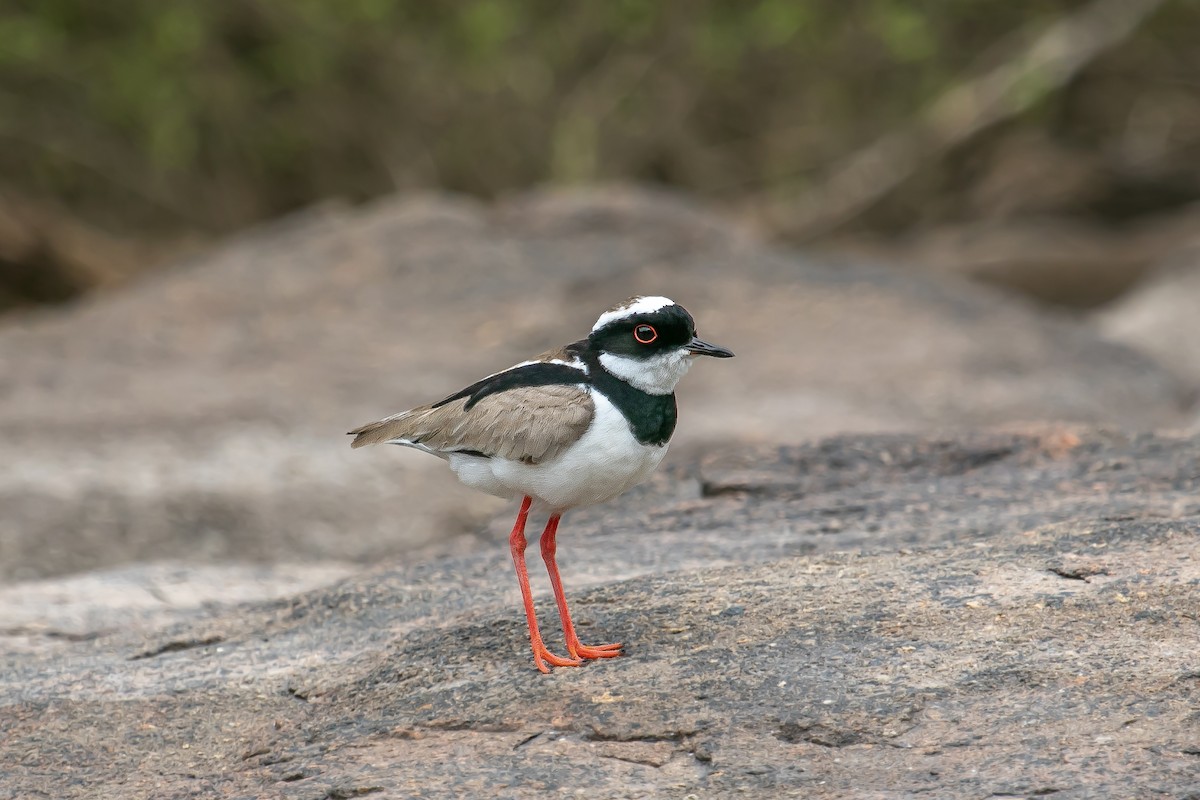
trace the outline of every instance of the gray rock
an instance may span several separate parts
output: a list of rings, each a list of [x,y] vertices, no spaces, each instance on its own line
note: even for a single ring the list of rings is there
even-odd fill
[[[559,554],[584,639],[624,639],[625,657],[543,676],[532,668],[503,540],[478,541],[474,552],[370,571],[287,599],[180,610],[173,625],[157,630],[97,630],[31,653],[20,636],[0,638],[0,797],[113,798],[148,797],[541,797],[579,792],[602,797],[999,797],[1190,797],[1200,785],[1196,620],[1200,615],[1200,440],[1060,431],[1035,436],[979,435],[934,439],[906,436],[841,437],[803,446],[722,449],[669,471],[617,508],[570,515],[563,526]],[[548,592],[538,586],[544,628],[556,633]]]
[[[697,367],[680,387],[681,419],[673,456],[680,463],[706,442],[795,440],[842,431],[928,430],[1063,420],[1147,429],[1177,424],[1190,398],[1175,378],[1144,356],[1098,339],[1091,330],[977,288],[904,276],[858,264],[832,265],[770,247],[731,223],[667,194],[614,190],[524,195],[491,208],[448,196],[399,197],[356,209],[325,206],[235,238],[220,248],[118,293],[100,295],[65,311],[9,320],[0,334],[0,581],[33,578],[148,559],[369,562],[422,547],[443,547],[452,534],[476,530],[504,505],[459,487],[436,458],[384,448],[351,453],[342,434],[354,425],[448,394],[478,377],[585,333],[598,311],[631,294],[664,292],[693,309],[705,335],[738,351],[739,359]]]
[[[1176,372],[1187,384],[1200,391],[1200,241],[1184,249],[1165,262],[1154,276],[1134,291],[1094,316],[1102,333],[1111,340],[1145,353]]]
[[[19,648],[27,654],[45,650],[56,654],[59,643],[86,641],[118,631],[151,631],[183,616],[204,613],[218,607],[284,597],[332,583],[358,570],[352,564],[334,563],[278,566],[237,564],[195,566],[181,563],[160,562],[137,564],[54,579],[26,582],[0,589],[0,635],[5,636],[7,648]]]

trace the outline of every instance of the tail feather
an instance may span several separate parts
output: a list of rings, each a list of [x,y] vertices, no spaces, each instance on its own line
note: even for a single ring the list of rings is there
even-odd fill
[[[382,420],[369,423],[349,431],[348,435],[355,436],[351,443],[351,447],[355,449],[365,446],[385,443],[395,439],[394,420]]]

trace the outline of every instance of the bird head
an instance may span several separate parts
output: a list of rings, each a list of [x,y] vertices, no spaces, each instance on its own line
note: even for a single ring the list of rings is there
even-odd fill
[[[605,311],[597,320],[587,340],[590,348],[598,352],[600,363],[612,374],[644,392],[657,395],[670,394],[696,358],[701,355],[727,359],[735,354],[728,349],[702,340],[697,337],[693,318],[687,310],[668,298],[659,296],[633,297]]]

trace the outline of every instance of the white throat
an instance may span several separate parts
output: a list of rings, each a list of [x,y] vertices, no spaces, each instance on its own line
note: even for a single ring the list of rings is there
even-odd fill
[[[666,395],[673,392],[677,384],[690,368],[693,358],[684,348],[666,351],[650,358],[642,359],[608,353],[600,353],[599,361],[607,371],[638,389],[651,395]]]

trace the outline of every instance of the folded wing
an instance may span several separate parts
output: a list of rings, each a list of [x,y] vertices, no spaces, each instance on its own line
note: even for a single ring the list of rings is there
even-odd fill
[[[415,447],[439,455],[462,452],[534,463],[553,458],[580,438],[591,424],[596,409],[590,395],[581,385],[518,386],[487,395],[472,402],[472,398],[464,397],[437,405],[423,406],[352,430],[354,448],[372,444],[391,443]]]

